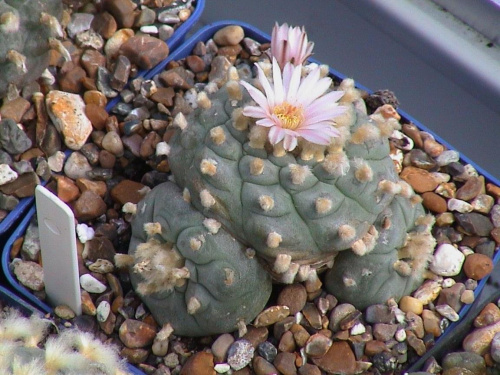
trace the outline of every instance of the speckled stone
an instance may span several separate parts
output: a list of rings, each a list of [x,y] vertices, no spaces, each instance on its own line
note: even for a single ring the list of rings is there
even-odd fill
[[[0,121],[0,147],[5,151],[12,155],[16,155],[22,153],[26,151],[32,146],[32,142],[23,129],[20,128],[15,120],[9,118],[5,118]]]
[[[43,290],[45,286],[43,279],[43,268],[37,263],[30,261],[25,261],[20,259],[12,262],[14,274],[21,284],[30,289],[35,291],[39,291]]]
[[[82,98],[78,95],[56,90],[51,90],[46,96],[47,111],[57,129],[61,134],[67,147],[73,150],[79,150],[87,140],[92,130],[92,124],[85,114],[85,104]]]
[[[253,357],[254,353],[254,348],[248,340],[240,339],[237,340],[229,347],[227,355],[227,362],[233,370],[239,370],[243,368],[248,365],[251,361]]]

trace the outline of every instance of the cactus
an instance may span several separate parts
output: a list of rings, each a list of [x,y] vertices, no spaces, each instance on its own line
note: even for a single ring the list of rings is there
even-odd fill
[[[325,287],[341,300],[362,309],[371,304],[383,303],[392,298],[397,300],[410,293],[421,283],[435,244],[432,234],[433,217],[425,214],[420,198],[406,182],[400,179],[390,155],[389,136],[400,127],[398,113],[389,105],[381,107],[368,117],[364,101],[350,78],[334,88],[331,79],[320,76],[326,71],[321,67],[305,67],[279,64],[274,60],[271,64],[262,61],[258,67],[258,83],[264,92],[259,91],[248,82],[240,81],[236,67],[229,69],[227,83],[208,82],[198,94],[197,108],[189,114],[178,113],[172,122],[176,128],[169,142],[169,162],[174,181],[183,191],[183,196],[203,216],[216,220],[227,235],[237,240],[230,245],[253,249],[263,266],[276,281],[284,283],[317,279],[317,273],[328,268],[324,278]],[[146,197],[142,207],[154,207],[155,211],[173,217],[162,231],[170,231],[175,219],[185,223],[185,217],[175,218],[171,194],[172,183],[156,187],[155,195]],[[144,219],[132,222],[133,236],[143,231]],[[328,92],[315,103],[299,90],[308,91],[314,97],[320,97],[323,89]],[[233,248],[218,247],[217,251],[232,257]],[[204,314],[204,319],[217,321],[217,316]],[[180,319],[171,312],[165,320]],[[240,295],[240,303],[251,301],[246,296]],[[135,253],[136,242],[132,242],[129,252]],[[233,263],[235,272],[244,265]],[[259,287],[257,281],[246,290]],[[161,195],[170,196],[160,201],[157,197]],[[134,267],[138,267],[140,260],[136,258]]]
[[[0,1],[0,97],[4,97],[8,93],[9,85],[13,85],[20,89],[26,84],[37,79],[48,66],[49,54],[49,49],[61,47],[60,42],[56,39],[63,36],[59,21],[62,15],[62,2],[58,0],[43,0],[29,1],[23,0],[21,1]]]
[[[59,334],[48,336],[49,327],[53,324],[50,320],[42,318],[35,313],[29,319],[23,316],[16,310],[12,309],[0,315],[0,372],[7,375],[12,374],[40,375],[49,374],[75,374],[124,375],[129,373],[126,369],[124,361],[120,359],[118,352],[115,348],[100,341],[91,334],[74,329],[65,329]]]
[[[134,265],[131,274],[131,281],[158,322],[162,325],[170,323],[176,334],[188,336],[198,336],[233,331],[253,319],[263,308],[271,293],[271,279],[260,266],[252,251],[247,251],[245,247],[226,232],[216,220],[206,218],[183,199],[181,190],[173,183],[167,182],[155,187],[139,205],[133,223],[130,253],[134,258]]]

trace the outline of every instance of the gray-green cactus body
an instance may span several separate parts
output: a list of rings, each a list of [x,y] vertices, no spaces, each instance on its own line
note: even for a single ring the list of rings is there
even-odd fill
[[[136,264],[131,272],[132,283],[156,319],[161,324],[171,323],[176,334],[191,336],[206,335],[233,331],[239,327],[239,323],[248,323],[261,311],[270,296],[271,288],[271,278],[259,264],[253,253],[246,253],[246,247],[231,236],[215,220],[208,220],[183,199],[180,189],[172,183],[164,183],[154,188],[137,207],[137,213],[132,223],[132,238],[128,253],[136,258]],[[165,262],[154,260],[167,252],[173,252],[177,254],[171,267],[177,276],[168,277],[169,266],[165,267]],[[148,223],[159,223],[162,230],[155,234],[147,233],[144,229]],[[150,256],[148,246],[167,245],[154,256]]]
[[[231,100],[223,87],[210,97],[211,108],[199,108],[187,117],[187,126],[177,129],[170,142],[169,161],[176,183],[190,193],[192,204],[203,214],[221,221],[227,230],[245,244],[254,248],[261,257],[272,263],[280,253],[290,255],[293,262],[302,264],[313,263],[351,248],[361,254],[373,250],[379,230],[380,216],[397,196],[412,189],[400,180],[389,155],[388,138],[381,136],[359,136],[364,132],[377,131],[377,123],[352,106],[348,127],[351,137],[341,152],[327,154],[324,158],[304,160],[301,154],[289,153],[277,157],[266,147],[252,147],[248,129],[238,130],[236,110],[249,100],[245,95],[241,101]],[[398,215],[415,216],[423,211],[420,204],[414,202],[407,207],[409,213],[396,212],[392,218],[395,223],[404,219]],[[384,190],[380,183],[391,186]],[[406,228],[401,228],[402,234],[406,234]]]
[[[6,95],[9,84],[13,84],[19,88],[32,81],[37,79],[48,66],[50,43],[50,38],[59,37],[57,27],[62,15],[62,2],[58,0],[38,0],[32,1],[20,0],[18,1],[0,1],[0,98]]]

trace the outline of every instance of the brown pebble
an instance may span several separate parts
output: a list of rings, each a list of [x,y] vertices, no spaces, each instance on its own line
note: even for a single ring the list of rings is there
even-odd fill
[[[364,351],[365,355],[370,356],[370,357],[380,353],[387,350],[387,346],[386,345],[383,341],[375,340],[371,340],[367,342],[366,342]]]
[[[256,375],[269,375],[275,374],[279,373],[275,366],[260,356],[255,356],[252,361],[253,369],[254,370]]]
[[[399,307],[402,311],[406,313],[411,311],[419,316],[422,312],[423,308],[423,303],[419,300],[411,296],[403,296],[400,301],[399,303]]]
[[[437,187],[438,183],[434,177],[431,173],[425,170],[413,166],[409,166],[404,168],[400,175],[401,178],[411,185],[414,190],[418,193],[422,193],[432,191]]]
[[[278,351],[283,352],[287,352],[291,353],[295,351],[296,347],[296,344],[293,335],[294,334],[290,331],[286,331],[281,337],[278,346]]]
[[[92,191],[88,190],[84,191],[76,201],[73,207],[75,217],[81,221],[86,221],[94,219],[106,213],[107,206],[101,197]]]
[[[136,14],[135,9],[136,11],[137,5],[133,1],[129,0],[104,0],[103,3],[104,9],[112,14],[117,23],[120,28],[131,28],[134,24]]]
[[[307,364],[304,364],[299,368],[298,373],[300,375],[321,375],[321,370],[316,365],[305,363]]]
[[[261,343],[267,340],[267,339],[269,335],[269,331],[267,327],[254,327],[253,325],[249,325],[248,327],[247,325],[247,331],[243,337],[242,338],[250,342],[255,349],[260,343]]]
[[[268,326],[273,324],[282,320],[290,315],[290,309],[286,306],[272,306],[259,313],[254,322],[254,326],[259,327]]]
[[[467,277],[476,280],[481,280],[493,271],[493,262],[491,258],[485,255],[476,253],[466,256],[463,269]]]
[[[121,325],[119,329],[119,336],[124,345],[128,347],[133,349],[138,348],[143,348],[152,343],[156,334],[154,327],[137,320],[130,319],[126,319]]]
[[[474,320],[474,326],[477,328],[485,327],[486,326],[491,325],[500,321],[500,309],[496,304],[492,303],[488,303],[481,311],[478,316]]]
[[[0,108],[0,114],[2,119],[12,119],[18,123],[20,122],[22,117],[25,113],[30,107],[30,102],[22,97],[18,97],[9,101],[5,100],[3,105]]]
[[[424,309],[422,313],[422,317],[424,328],[426,333],[430,333],[431,334],[435,337],[439,337],[442,333],[440,325],[440,315],[433,311],[426,309]]]
[[[182,375],[190,375],[194,374],[205,375],[215,375],[216,373],[214,369],[214,356],[210,353],[202,351],[192,354],[187,360],[185,364],[184,364],[180,373]]]
[[[423,201],[422,204],[428,209],[433,212],[437,214],[443,213],[447,211],[447,203],[445,199],[439,195],[433,192],[429,192],[422,193],[422,197]]]
[[[86,105],[85,109],[85,113],[88,118],[91,122],[92,126],[97,130],[104,130],[105,128],[106,122],[109,116],[109,115],[105,108],[92,103]]]
[[[356,361],[354,353],[347,342],[343,341],[333,342],[332,345],[328,351],[324,356],[317,358],[313,358],[312,361],[321,369],[329,373],[354,374],[356,367]]]
[[[211,350],[215,358],[215,361],[219,363],[225,361],[227,356],[227,352],[229,348],[235,341],[234,337],[230,333],[226,333],[218,336],[213,343],[211,347]]]
[[[464,350],[475,353],[480,355],[484,355],[488,350],[490,346],[494,336],[500,331],[500,321],[496,323],[482,328],[476,329],[469,333],[464,339],[462,344]]]
[[[105,12],[100,12],[95,15],[92,21],[91,25],[92,29],[102,36],[103,38],[108,39],[117,31],[118,26],[114,17],[108,12],[104,11]]]
[[[158,87],[156,92],[151,95],[150,99],[158,103],[160,103],[167,107],[169,107],[173,105],[173,99],[175,95],[174,88],[172,87]]]
[[[80,194],[80,190],[73,180],[67,177],[63,176],[59,176],[56,178],[57,184],[57,195],[59,199],[66,203],[72,202],[78,198]]]
[[[303,347],[305,346],[307,341],[310,337],[311,336],[309,333],[302,325],[298,324],[293,324],[291,328],[290,327],[290,332],[292,332],[295,341],[299,347]]]
[[[113,200],[118,203],[123,204],[130,202],[136,204],[145,196],[147,192],[144,185],[138,182],[130,180],[121,180],[117,185],[113,187],[110,193]]]
[[[201,57],[194,55],[190,55],[186,57],[186,64],[190,70],[194,72],[194,73],[198,73],[204,71],[205,69],[205,63]]]
[[[107,188],[106,183],[103,181],[95,181],[84,178],[79,178],[76,180],[76,184],[82,193],[83,192],[88,190],[92,191],[101,197],[102,197],[106,194]]]
[[[131,63],[135,64],[142,69],[151,69],[166,58],[170,52],[168,46],[164,41],[147,35],[138,35],[130,38],[121,45],[119,51],[129,59]]]
[[[273,364],[278,370],[282,374],[291,375],[296,374],[297,370],[295,363],[296,358],[294,353],[282,352],[277,354],[276,358],[274,359]]]
[[[139,364],[145,362],[149,354],[149,351],[145,349],[139,348],[135,349],[124,347],[120,352],[120,356],[126,359],[128,363],[135,364]]]

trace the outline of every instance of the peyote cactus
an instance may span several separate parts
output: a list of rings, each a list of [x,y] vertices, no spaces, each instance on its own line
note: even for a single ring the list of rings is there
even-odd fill
[[[9,85],[13,85],[20,89],[26,84],[37,79],[48,66],[49,54],[49,49],[61,45],[57,39],[63,36],[59,21],[62,15],[62,0],[41,0],[29,1],[25,0],[13,1],[5,1],[1,0],[0,6],[0,98],[5,96],[8,91]]]
[[[12,309],[0,315],[0,372],[5,375],[16,374],[33,375],[66,374],[125,375],[130,373],[126,370],[125,362],[119,357],[117,349],[100,341],[91,334],[74,329],[66,329],[60,333],[47,338],[49,329],[52,322],[35,314],[28,318],[22,316],[17,310]]]
[[[324,282],[329,291],[340,299],[362,309],[371,304],[385,302],[391,298],[398,299],[414,290],[421,282],[435,244],[431,232],[433,217],[425,214],[420,197],[415,195],[410,185],[400,179],[390,156],[389,135],[400,126],[397,112],[388,104],[368,117],[364,102],[351,79],[344,80],[339,87],[334,87],[330,78],[322,77],[325,73],[323,67],[294,65],[273,59],[272,64],[262,61],[258,67],[258,82],[263,92],[240,79],[240,74],[234,67],[229,70],[227,83],[209,82],[198,95],[197,108],[185,117],[181,112],[174,118],[175,131],[169,143],[169,162],[175,182],[183,191],[182,196],[205,217],[216,222],[235,239],[227,249],[217,248],[218,254],[232,254],[235,246],[252,249],[266,270],[279,282],[316,281],[318,271],[328,268]],[[185,223],[185,216],[176,217],[177,210],[172,210],[172,183],[157,187],[146,197],[138,210],[153,206],[155,211],[171,218],[160,230],[163,237],[172,231],[172,222]],[[152,313],[164,322],[183,319],[170,313],[174,307],[163,305],[163,311],[156,305]],[[144,221],[142,212],[133,222],[133,236],[144,234]],[[140,259],[135,258],[135,282],[148,283],[148,279],[139,277]],[[235,298],[242,304],[254,303],[243,293]],[[255,281],[247,286],[246,293],[254,292],[260,288]],[[215,324],[219,317],[205,313],[203,318]],[[130,245],[130,253],[136,253],[137,240]],[[164,241],[176,243],[174,235]],[[188,241],[197,241],[194,233]],[[169,200],[157,198],[169,195]],[[150,306],[150,296],[144,300]]]
[[[135,259],[132,275],[132,281],[159,323],[163,325],[170,323],[177,334],[192,336],[212,334],[231,331],[254,318],[263,308],[271,293],[271,278],[258,263],[253,251],[248,250],[231,236],[215,220],[206,218],[183,199],[181,191],[175,184],[167,182],[154,188],[138,206],[132,230],[132,239],[130,245],[130,253]]]

